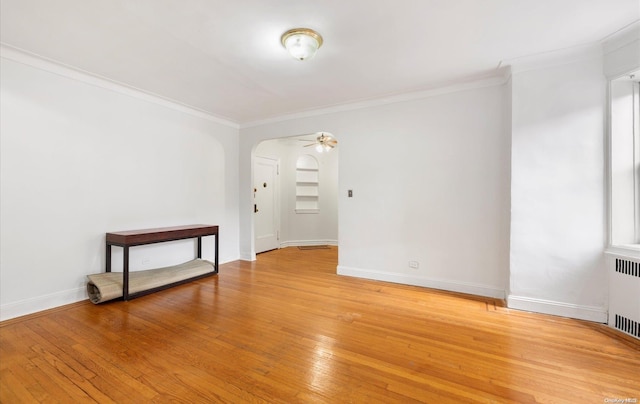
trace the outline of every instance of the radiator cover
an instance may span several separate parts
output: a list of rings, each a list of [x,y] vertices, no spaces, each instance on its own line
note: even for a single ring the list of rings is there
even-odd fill
[[[608,254],[609,290],[609,308],[608,325],[624,333],[640,339],[640,259],[616,254]]]

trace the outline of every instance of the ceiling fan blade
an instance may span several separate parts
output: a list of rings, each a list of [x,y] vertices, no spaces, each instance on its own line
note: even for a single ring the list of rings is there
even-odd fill
[[[314,146],[318,143],[315,142],[307,145],[302,146],[304,147],[307,147]]]

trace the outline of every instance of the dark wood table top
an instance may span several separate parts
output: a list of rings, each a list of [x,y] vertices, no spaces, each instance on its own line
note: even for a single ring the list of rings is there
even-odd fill
[[[192,225],[187,225],[168,227],[135,230],[112,232],[106,233],[106,238],[107,244],[123,246],[139,245],[159,242],[176,240],[206,236],[218,234],[218,225],[213,225],[196,224]]]

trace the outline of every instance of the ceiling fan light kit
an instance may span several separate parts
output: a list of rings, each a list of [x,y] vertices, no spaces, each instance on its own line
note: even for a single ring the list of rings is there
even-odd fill
[[[314,56],[316,52],[323,44],[323,39],[321,35],[312,29],[306,28],[294,28],[284,33],[281,38],[281,41],[283,45],[293,57],[301,61],[308,59]]]

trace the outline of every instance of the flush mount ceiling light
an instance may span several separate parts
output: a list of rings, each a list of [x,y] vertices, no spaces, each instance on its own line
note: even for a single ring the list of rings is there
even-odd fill
[[[289,52],[292,56],[301,61],[311,58],[316,53],[317,49],[321,47],[323,43],[323,39],[320,34],[319,34],[313,30],[306,28],[294,28],[284,33],[281,38],[281,41],[283,45]]]

